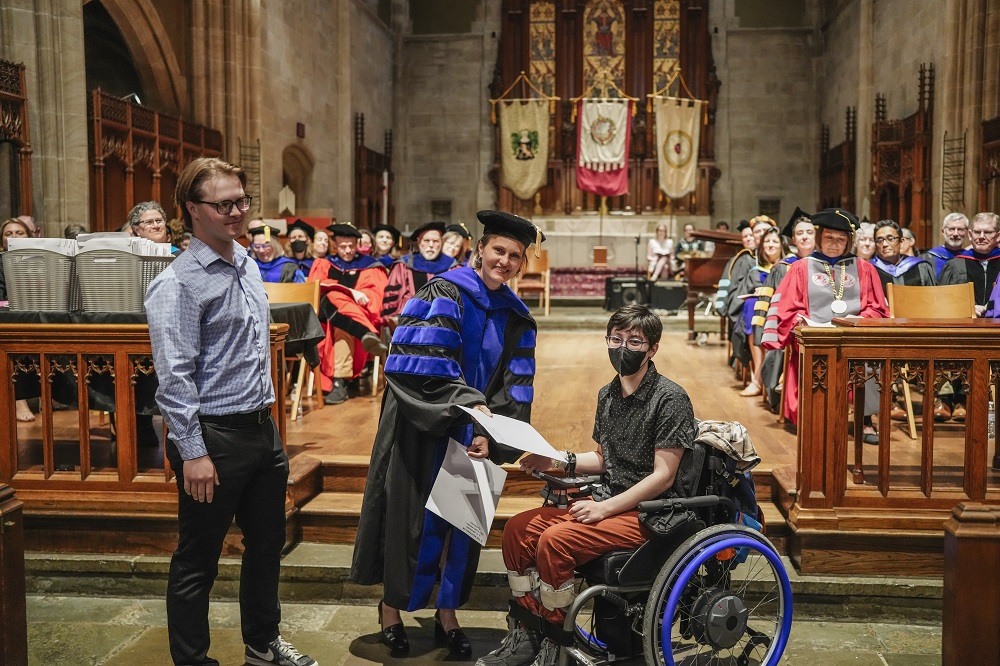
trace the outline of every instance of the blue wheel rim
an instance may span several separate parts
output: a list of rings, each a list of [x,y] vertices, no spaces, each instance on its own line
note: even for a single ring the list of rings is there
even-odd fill
[[[681,593],[697,570],[710,558],[720,552],[729,548],[748,547],[762,554],[776,572],[783,592],[781,608],[781,626],[770,654],[780,659],[786,644],[792,621],[792,593],[789,579],[778,554],[760,541],[746,536],[725,537],[710,545],[692,558],[684,568],[672,587],[665,606],[661,630],[661,646],[666,666],[675,666],[673,655],[671,636],[673,623],[672,618]],[[776,659],[767,663],[777,663]]]

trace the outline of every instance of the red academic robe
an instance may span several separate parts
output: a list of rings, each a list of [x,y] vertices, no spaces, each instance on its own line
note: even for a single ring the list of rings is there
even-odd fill
[[[384,291],[388,277],[384,265],[363,255],[359,255],[355,261],[360,267],[343,270],[325,258],[315,259],[307,280],[320,280],[325,298],[339,315],[343,315],[373,333],[378,334],[379,329]],[[321,384],[324,392],[332,390],[334,369],[333,329],[330,320],[320,316],[326,336],[319,344]],[[353,357],[353,376],[357,377],[363,369],[368,357],[359,340],[355,341]],[[363,306],[354,301],[351,288],[368,296],[369,302]],[[330,307],[321,307],[321,315]]]
[[[766,349],[782,349],[790,345],[793,361],[789,363],[784,382],[784,416],[797,425],[798,407],[798,362],[798,350],[792,330],[801,323],[802,315],[817,323],[829,323],[835,317],[859,316],[866,318],[889,318],[889,312],[877,271],[871,264],[852,255],[842,258],[832,267],[824,259],[810,256],[791,265],[772,298],[760,346]],[[840,290],[843,283],[842,299],[848,310],[842,314],[833,314],[834,289]],[[831,285],[830,274],[834,278]]]

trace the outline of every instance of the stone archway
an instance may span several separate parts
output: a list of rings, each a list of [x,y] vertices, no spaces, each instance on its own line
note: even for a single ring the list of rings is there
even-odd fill
[[[291,144],[282,151],[282,174],[283,184],[291,188],[296,196],[296,210],[302,210],[310,208],[310,194],[315,160],[306,148],[298,144]]]
[[[159,110],[185,117],[189,113],[186,80],[181,70],[174,48],[167,35],[166,29],[152,1],[148,0],[101,0],[101,3],[116,23],[131,52],[147,93],[154,96],[153,105]]]

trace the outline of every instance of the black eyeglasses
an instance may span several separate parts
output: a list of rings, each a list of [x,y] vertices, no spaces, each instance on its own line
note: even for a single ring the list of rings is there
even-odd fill
[[[635,338],[624,339],[618,336],[606,336],[607,347],[611,349],[619,348],[623,346],[632,351],[641,351],[644,346],[650,343],[646,340]]]
[[[250,208],[252,201],[252,195],[246,195],[243,197],[235,200],[214,202],[197,200],[192,200],[192,203],[212,205],[216,207],[217,212],[221,215],[229,215],[234,206],[241,212],[246,212]]]
[[[894,235],[887,235],[882,237],[875,239],[875,243],[878,244],[887,243],[891,243],[895,242],[901,238]]]

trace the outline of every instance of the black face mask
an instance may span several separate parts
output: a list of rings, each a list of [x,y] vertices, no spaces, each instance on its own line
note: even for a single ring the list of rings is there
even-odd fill
[[[618,348],[608,349],[609,356],[611,363],[616,371],[623,376],[630,376],[635,374],[641,369],[646,357],[646,352],[629,350],[623,346]]]
[[[295,253],[301,253],[305,251],[307,247],[307,241],[303,240],[295,240],[290,242],[290,246],[291,250]]]

